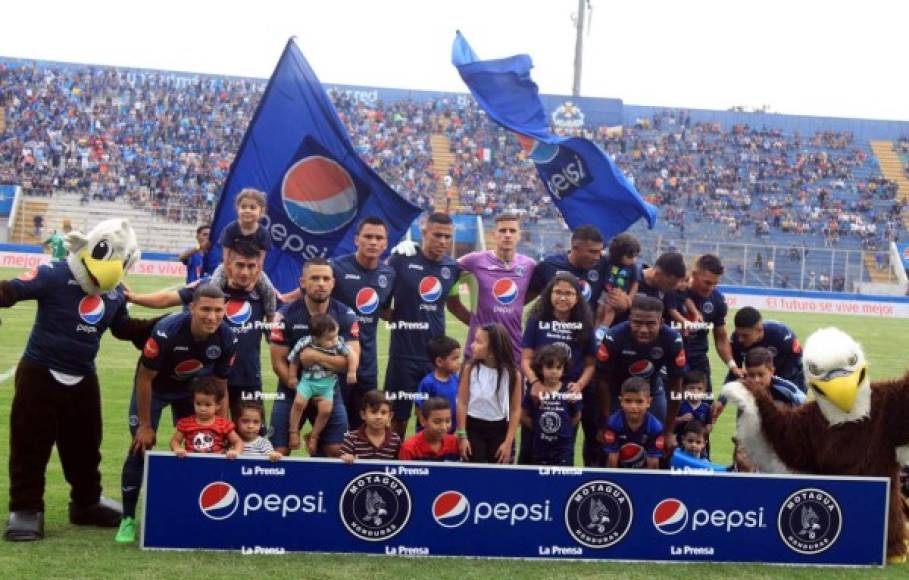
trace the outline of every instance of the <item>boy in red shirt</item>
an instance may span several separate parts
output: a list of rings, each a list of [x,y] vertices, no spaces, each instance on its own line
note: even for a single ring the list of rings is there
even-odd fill
[[[208,376],[194,380],[192,386],[195,415],[180,419],[176,425],[176,430],[169,445],[177,457],[183,458],[189,453],[223,453],[228,446],[227,459],[235,459],[243,450],[243,441],[236,432],[233,422],[215,414],[220,407],[224,394],[212,377]]]
[[[399,460],[444,461],[459,461],[460,455],[457,438],[449,432],[452,422],[450,401],[443,397],[431,397],[422,404],[420,418],[423,430],[405,440],[400,449]]]

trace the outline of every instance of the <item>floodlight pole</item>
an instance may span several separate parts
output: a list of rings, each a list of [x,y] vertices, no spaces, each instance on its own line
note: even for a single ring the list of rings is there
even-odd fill
[[[580,96],[580,87],[582,66],[583,44],[583,34],[586,12],[587,0],[578,0],[578,10],[575,23],[576,27],[576,39],[572,96]]]

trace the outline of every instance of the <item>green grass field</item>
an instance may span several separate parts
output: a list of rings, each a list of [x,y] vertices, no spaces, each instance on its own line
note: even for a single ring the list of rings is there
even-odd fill
[[[0,572],[10,578],[105,577],[192,577],[204,574],[214,577],[252,575],[256,577],[371,578],[404,578],[419,577],[450,578],[555,577],[680,578],[727,578],[733,576],[752,578],[908,578],[909,565],[878,570],[787,568],[754,565],[589,563],[459,559],[420,559],[297,554],[280,556],[244,556],[237,553],[188,552],[144,552],[135,547],[117,546],[113,541],[114,531],[69,526],[66,510],[69,490],[55,454],[47,469],[46,510],[46,540],[25,545],[0,542]],[[119,500],[120,470],[130,440],[127,425],[127,409],[138,352],[129,344],[114,339],[107,333],[97,363],[103,394],[105,435],[102,452],[102,470],[106,495]],[[901,346],[909,331],[909,321],[873,318],[798,314],[779,316],[803,338],[821,326],[836,325],[855,337],[865,348],[872,378],[900,375],[908,365]],[[8,453],[8,415],[13,393],[11,373],[24,347],[34,318],[35,304],[26,302],[0,313],[0,377],[4,377],[0,385],[0,454],[5,458]],[[713,460],[726,463],[730,457],[733,413],[724,413],[712,436]],[[150,291],[172,286],[178,281],[172,278],[136,276],[128,281],[136,291]],[[8,461],[0,460],[0,494],[4,507],[0,513],[5,524],[8,493]],[[387,356],[388,332],[382,329],[379,338],[380,369],[383,373]],[[449,318],[449,332],[463,343],[467,328]],[[158,437],[160,450],[172,434],[164,420]],[[714,360],[714,385],[722,382],[721,364]],[[21,273],[16,270],[0,269],[0,279],[8,279]],[[147,316],[153,312],[135,307],[133,316]],[[263,348],[263,369],[269,369],[267,350]],[[275,381],[265,380],[266,390],[273,390]]]

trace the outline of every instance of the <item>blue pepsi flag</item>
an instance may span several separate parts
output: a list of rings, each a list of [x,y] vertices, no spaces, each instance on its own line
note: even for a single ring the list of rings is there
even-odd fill
[[[642,217],[646,220],[651,229],[656,222],[656,209],[645,201],[603,151],[588,139],[556,136],[551,133],[537,86],[530,77],[532,62],[528,55],[518,55],[502,59],[480,61],[459,31],[452,48],[452,62],[480,106],[493,121],[516,134],[522,148],[535,165],[541,180],[570,228],[586,224],[596,225],[607,240],[625,230]]]
[[[421,210],[400,196],[359,158],[337,113],[303,54],[291,38],[288,43],[268,84],[245,135],[226,181],[213,218],[211,240],[218,240],[221,230],[236,218],[234,203],[236,195],[246,187],[264,191],[267,197],[267,217],[262,221],[274,246],[266,258],[265,269],[276,287],[285,292],[296,287],[303,262],[315,256],[327,257],[353,252],[356,222],[370,215],[381,218],[388,224],[390,245],[396,243]],[[212,251],[218,255],[221,249],[216,247]]]

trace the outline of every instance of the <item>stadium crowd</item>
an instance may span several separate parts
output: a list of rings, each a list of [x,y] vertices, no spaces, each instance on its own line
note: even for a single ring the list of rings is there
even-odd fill
[[[0,64],[0,88],[6,112],[0,136],[0,182],[21,184],[28,193],[47,195],[60,188],[81,193],[84,201],[124,198],[174,220],[195,223],[205,221],[264,87],[263,81],[211,76],[186,77],[164,72],[126,70],[106,67]],[[602,145],[645,197],[660,208],[664,225],[680,238],[702,223],[723,223],[726,238],[740,238],[746,229],[759,239],[777,232],[814,236],[815,244],[836,247],[845,235],[861,240],[862,249],[875,250],[900,236],[906,203],[895,201],[896,184],[881,177],[868,153],[846,132],[826,132],[805,136],[739,125],[725,131],[716,123],[694,122],[685,110],[665,110],[616,132],[606,127],[584,128],[576,131]],[[474,103],[466,106],[454,99],[368,103],[343,91],[329,93],[361,156],[395,189],[425,209],[431,208],[435,192],[441,188],[464,209],[487,215],[512,210],[531,220],[557,216],[531,165],[514,136],[492,124]],[[433,171],[431,134],[442,133],[449,138],[453,163],[441,180]],[[909,139],[902,139],[897,147],[908,148]]]

